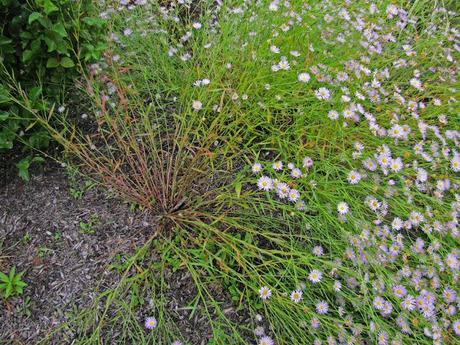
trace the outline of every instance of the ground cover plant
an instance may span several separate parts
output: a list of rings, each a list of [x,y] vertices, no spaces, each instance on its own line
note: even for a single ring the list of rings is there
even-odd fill
[[[84,131],[69,120],[49,124],[49,114],[29,106],[27,95],[18,88],[15,102],[29,111],[67,151],[68,163],[121,199],[153,216],[152,229],[144,245],[111,261],[109,267],[119,278],[116,286],[106,286],[102,280],[94,304],[74,311],[39,343],[65,341],[83,344],[121,343],[162,344],[454,344],[460,340],[459,247],[460,119],[458,102],[459,40],[458,19],[454,2],[410,1],[290,1],[164,2],[126,1],[102,3],[101,15],[111,30],[104,59],[91,66],[80,85],[93,104],[88,116],[94,126]],[[178,310],[186,310],[188,319],[205,319],[210,330],[183,331]],[[183,307],[169,305],[173,288],[186,290]],[[187,272],[188,284],[171,284],[171,277],[177,272]]]

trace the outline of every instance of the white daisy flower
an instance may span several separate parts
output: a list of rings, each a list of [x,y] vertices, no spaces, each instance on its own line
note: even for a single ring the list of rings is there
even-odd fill
[[[291,176],[294,178],[300,178],[302,175],[302,173],[300,169],[298,168],[293,168],[291,172]]]
[[[346,215],[349,211],[349,207],[347,203],[345,202],[339,202],[337,206],[337,211],[338,209],[339,214],[344,215]]]
[[[322,87],[315,91],[315,93],[316,97],[321,100],[326,100],[330,99],[331,95],[330,91],[326,88],[324,87]]]
[[[259,345],[274,345],[274,342],[272,338],[268,336],[266,336],[262,337],[259,341]]]
[[[258,172],[262,171],[262,165],[259,163],[255,163],[253,164],[251,169],[253,173],[260,173]]]
[[[289,200],[293,202],[297,202],[300,198],[300,192],[295,189],[291,189],[288,194],[288,196]]]
[[[350,171],[347,177],[349,183],[352,184],[356,184],[360,181],[362,177],[360,173],[357,171],[351,170],[353,171]]]
[[[318,314],[323,314],[321,315],[327,314],[329,310],[329,306],[327,302],[323,301],[321,301],[317,303],[315,307]]]
[[[282,161],[276,161],[278,162],[274,162],[272,166],[272,168],[276,171],[281,171],[283,169],[283,165]]]
[[[309,74],[305,72],[301,72],[303,73],[298,74],[298,81],[303,83],[307,83],[311,78]]]
[[[268,191],[272,189],[273,187],[273,181],[269,177],[264,175],[265,176],[260,177],[257,183],[259,189],[261,190]]]
[[[259,289],[259,295],[262,299],[266,300],[269,299],[272,293],[270,289],[268,287],[264,286]]]
[[[202,109],[202,102],[198,100],[194,100],[192,103],[192,107],[194,110],[198,110],[197,111]]]
[[[321,281],[322,277],[322,272],[316,269],[313,269],[309,274],[308,278],[311,282],[315,283],[319,283]]]
[[[451,161],[451,169],[455,172],[459,172],[460,170],[460,155],[455,155],[453,159]]]
[[[301,301],[303,293],[301,290],[294,290],[291,294],[290,298],[292,298],[290,299],[296,303],[299,303]]]
[[[337,120],[339,118],[339,114],[338,112],[334,110],[330,110],[328,113],[328,115],[329,119],[333,120]]]
[[[277,184],[277,194],[280,199],[284,199],[284,198],[288,197],[290,188],[289,187],[287,183],[282,182]]]

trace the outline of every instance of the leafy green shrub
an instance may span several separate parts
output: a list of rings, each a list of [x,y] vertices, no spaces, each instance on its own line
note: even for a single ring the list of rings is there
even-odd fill
[[[96,8],[92,0],[33,0],[29,1],[9,0],[0,0],[0,60],[1,72],[12,77],[27,94],[34,108],[45,110],[58,100],[68,82],[77,75],[82,63],[99,58],[106,47],[103,38],[105,22],[97,16]],[[10,92],[14,93],[5,77],[0,82],[0,152],[12,148],[17,137],[28,146],[34,148],[47,148],[50,138],[47,132],[33,120],[27,110],[12,101]]]

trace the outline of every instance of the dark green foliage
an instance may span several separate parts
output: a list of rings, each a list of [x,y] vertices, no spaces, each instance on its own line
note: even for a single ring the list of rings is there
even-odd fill
[[[29,147],[42,149],[48,147],[50,136],[44,129],[39,127],[27,112],[19,105],[14,103],[11,96],[16,97],[10,86],[11,79],[4,76],[12,77],[24,91],[35,109],[47,110],[51,108],[52,104],[60,99],[65,86],[78,74],[82,63],[100,58],[105,48],[104,33],[105,22],[98,16],[97,9],[92,0],[0,0],[0,64],[2,77],[0,81],[0,151],[13,148],[18,137]]]

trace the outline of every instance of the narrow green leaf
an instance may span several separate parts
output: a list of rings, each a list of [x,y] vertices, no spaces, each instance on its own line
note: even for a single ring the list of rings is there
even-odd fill
[[[241,191],[242,187],[242,185],[241,181],[239,181],[235,183],[235,191],[238,198],[240,198]]]
[[[14,278],[16,273],[16,268],[17,267],[13,266],[10,271],[9,276],[9,280],[12,281],[13,281]]]
[[[9,281],[8,277],[5,273],[1,272],[0,273],[0,280],[6,283],[7,282]]]
[[[5,292],[5,297],[7,298],[11,296],[13,292],[13,286],[11,284],[7,284]]]

